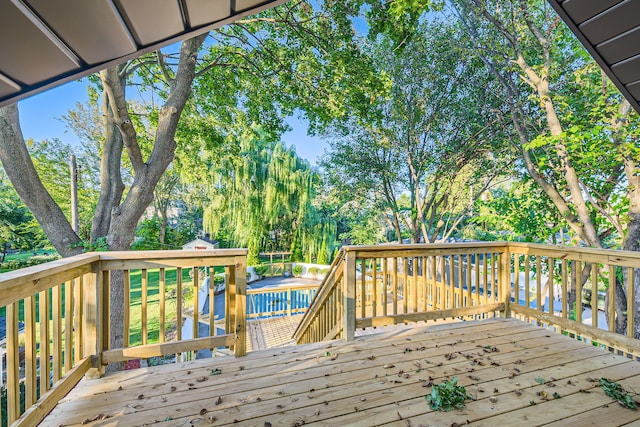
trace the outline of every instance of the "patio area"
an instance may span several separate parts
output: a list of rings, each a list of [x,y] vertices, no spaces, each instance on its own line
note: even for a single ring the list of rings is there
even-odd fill
[[[640,365],[632,360],[514,319],[495,319],[411,327],[358,337],[355,341],[332,341],[253,352],[242,358],[223,357],[111,374],[99,380],[82,380],[43,422],[42,426],[81,425],[110,426],[148,425],[176,426],[189,425],[321,425],[332,426],[353,425],[444,426],[469,424],[478,425],[626,425],[640,421],[640,412],[624,408],[605,394],[598,381],[601,376],[617,382],[629,391],[640,390]],[[431,383],[438,384],[455,376],[475,400],[467,401],[465,409],[441,412],[431,410],[424,396],[431,392]]]

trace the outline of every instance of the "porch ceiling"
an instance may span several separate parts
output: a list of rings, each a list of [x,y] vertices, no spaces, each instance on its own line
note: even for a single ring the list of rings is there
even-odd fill
[[[58,0],[11,0],[0,2],[0,103],[0,107],[68,81],[76,79],[159,48],[196,35],[285,2],[285,0]]]
[[[0,107],[44,90],[209,30],[282,3],[288,0],[62,0],[54,2],[46,0],[9,0],[0,3]],[[636,110],[640,112],[640,0],[548,0]]]
[[[575,34],[613,82],[639,113],[640,111],[640,0],[549,0],[550,3]]]

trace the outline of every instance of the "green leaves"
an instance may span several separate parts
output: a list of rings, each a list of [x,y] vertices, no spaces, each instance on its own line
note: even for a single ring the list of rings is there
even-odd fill
[[[628,392],[619,384],[615,382],[605,378],[600,378],[599,382],[601,386],[607,395],[617,401],[623,406],[630,409],[637,409],[638,404]]]
[[[464,409],[466,400],[472,400],[473,398],[466,393],[465,387],[459,386],[457,384],[457,377],[454,376],[451,380],[445,381],[437,385],[433,385],[431,393],[425,397],[431,409],[447,412],[453,409]]]

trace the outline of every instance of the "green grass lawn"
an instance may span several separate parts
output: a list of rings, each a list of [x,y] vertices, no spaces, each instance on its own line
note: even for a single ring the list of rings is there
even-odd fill
[[[147,293],[147,317],[148,343],[154,343],[159,342],[160,326],[160,295],[159,270],[149,270],[147,274],[148,278]],[[141,270],[130,273],[130,346],[142,345],[142,281]],[[176,331],[177,291],[176,269],[165,270],[165,333],[169,334]],[[193,281],[189,269],[183,269],[182,282],[183,290],[193,288]],[[192,296],[182,302],[184,307],[193,302],[192,292],[186,292],[187,296]]]
[[[159,270],[148,270],[147,275],[148,279],[147,292],[147,343],[154,343],[159,342],[160,326],[160,307]],[[141,270],[131,271],[130,278],[130,346],[142,345],[142,281]],[[176,330],[177,290],[176,269],[165,269],[165,328],[166,338]],[[191,274],[192,269],[182,269],[183,308],[193,307],[193,295],[196,291],[193,286],[193,280]],[[223,267],[215,268],[215,273],[225,272]]]
[[[160,271],[156,270],[147,270],[147,343],[159,343],[160,327],[160,290],[159,281]],[[133,347],[142,344],[142,280],[141,270],[133,270],[130,274],[130,328],[129,345]],[[172,337],[176,329],[177,293],[176,269],[165,269],[165,339]],[[192,269],[186,268],[182,270],[183,308],[193,307],[193,280],[191,275]],[[24,322],[24,301],[19,301],[19,320]],[[0,316],[6,317],[6,307],[0,307]],[[36,319],[39,320],[39,304],[37,300],[36,305]],[[65,297],[63,284],[62,306],[64,307]],[[36,328],[36,333],[39,333],[39,323]],[[20,336],[21,341],[24,342],[24,336]],[[224,272],[222,268],[215,272]]]

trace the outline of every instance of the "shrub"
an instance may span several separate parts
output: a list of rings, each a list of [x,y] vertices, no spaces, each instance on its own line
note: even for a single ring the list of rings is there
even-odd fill
[[[293,273],[295,277],[300,277],[301,273],[302,275],[303,267],[300,265],[295,265],[292,270]]]
[[[262,265],[254,267],[254,269],[256,273],[259,277],[264,276],[269,269],[269,267],[264,265]]]
[[[322,277],[324,277],[329,273],[329,269],[328,268],[324,268],[320,270],[319,273]]]
[[[308,269],[308,273],[314,277],[317,277],[318,271],[319,273],[319,268],[317,267],[311,267]]]
[[[60,257],[56,255],[36,255],[38,256],[33,256],[26,259],[15,259],[9,260],[4,263],[0,264],[0,269],[7,270],[15,270],[41,264],[59,259]]]

